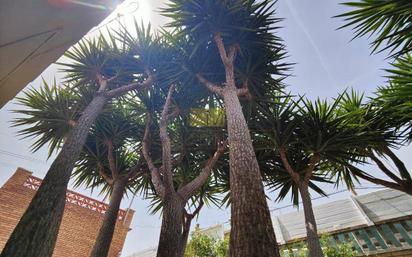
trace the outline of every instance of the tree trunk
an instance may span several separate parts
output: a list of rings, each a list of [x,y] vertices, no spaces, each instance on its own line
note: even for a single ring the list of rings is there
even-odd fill
[[[230,256],[235,257],[278,257],[280,256],[268,207],[266,200],[260,171],[253,147],[249,131],[235,88],[227,86],[223,90],[223,95],[226,111],[229,147],[230,167],[231,210]]]
[[[90,103],[84,111],[77,124],[70,133],[59,154],[49,169],[42,183],[27,209],[8,240],[0,256],[3,257],[51,257],[53,252],[57,237],[59,228],[63,214],[65,203],[67,186],[75,163],[82,149],[90,128],[108,100],[103,96],[96,96]]]
[[[163,210],[162,223],[159,241],[157,253],[157,257],[182,257],[181,245],[182,239],[183,225],[184,205],[182,199],[175,193],[169,193],[164,197],[166,197],[163,202]]]
[[[185,251],[188,240],[190,230],[191,222],[193,218],[194,217],[189,215],[185,218],[183,226],[183,230],[181,238],[180,245],[179,256],[184,256]]]
[[[103,222],[100,228],[92,251],[89,257],[107,257],[108,255],[114,232],[121,201],[123,197],[124,191],[128,181],[126,178],[120,178],[115,180],[113,184],[113,189],[110,201],[108,210],[105,214]]]
[[[323,252],[321,248],[320,242],[317,231],[317,226],[315,218],[313,211],[312,204],[309,192],[309,188],[308,183],[302,182],[299,186],[299,191],[301,195],[304,210],[305,220],[305,224],[307,235],[307,243],[309,251],[309,257],[324,257]]]

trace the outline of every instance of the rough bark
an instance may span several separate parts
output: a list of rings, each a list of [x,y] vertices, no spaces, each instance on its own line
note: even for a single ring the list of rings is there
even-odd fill
[[[158,247],[157,253],[157,257],[182,257],[181,243],[183,239],[182,238],[182,233],[184,214],[184,205],[182,201],[179,196],[175,193],[169,192],[163,201],[163,212],[161,229]]]
[[[182,233],[180,245],[179,256],[184,256],[185,251],[188,240],[190,230],[191,222],[193,218],[191,217],[186,217],[184,221],[183,227],[183,231]]]
[[[115,151],[113,141],[109,140],[106,142],[107,148],[107,159],[109,164],[111,176],[107,176],[102,165],[98,164],[99,175],[103,177],[107,183],[112,187],[112,192],[108,209],[105,214],[102,224],[100,228],[93,248],[90,257],[107,257],[109,252],[114,232],[122,198],[127,185],[143,173],[140,169],[142,165],[142,158],[134,165],[128,168],[123,174],[128,174],[126,175],[119,175],[119,171],[117,167],[116,159],[114,155]]]
[[[230,179],[231,199],[231,234],[229,246],[229,254],[233,257],[256,257],[260,256],[273,257],[280,257],[275,235],[269,210],[266,200],[260,171],[253,147],[248,127],[238,97],[249,94],[247,80],[242,88],[237,89],[235,80],[234,63],[239,46],[235,44],[229,47],[227,51],[220,33],[215,33],[214,40],[218,49],[220,57],[225,69],[226,81],[220,86],[209,81],[199,74],[197,74],[197,78],[212,92],[218,94],[224,101],[226,114],[229,146]]]
[[[90,103],[84,111],[77,124],[70,133],[61,151],[49,169],[42,183],[30,204],[20,220],[6,244],[1,254],[1,257],[48,257],[52,256],[57,237],[58,231],[63,214],[66,196],[67,186],[75,163],[81,151],[84,144],[90,128],[108,100],[105,96],[97,95]]]
[[[106,79],[101,74],[97,74],[96,78],[99,85],[99,89],[96,95],[83,112],[75,127],[70,132],[59,154],[50,167],[40,187],[7,242],[0,256],[3,257],[51,257],[54,249],[64,209],[67,187],[72,171],[85,142],[90,129],[97,117],[103,109],[109,98],[119,96],[125,93],[129,90],[145,88],[153,82],[153,76],[149,74],[148,79],[141,83],[134,83],[111,90],[108,90],[108,82],[112,79]]]
[[[136,82],[121,86],[111,90],[106,93],[106,96],[110,98],[114,98],[122,95],[128,92],[136,89],[141,90],[141,89],[145,89],[152,84],[155,79],[155,77],[150,71],[146,71],[146,75],[147,73],[148,75],[147,79],[143,82],[142,83]],[[114,77],[106,81],[110,81],[114,79],[116,77]]]
[[[311,200],[309,190],[309,183],[311,178],[313,174],[313,171],[320,160],[319,155],[315,154],[311,156],[309,165],[305,169],[304,176],[302,179],[298,172],[296,172],[289,162],[284,146],[279,146],[279,153],[283,164],[286,170],[290,175],[293,181],[297,186],[301,196],[304,210],[306,233],[307,231],[307,243],[310,257],[323,257],[323,253],[321,248],[319,239],[317,233],[317,226],[314,214]]]
[[[174,114],[169,114],[169,109],[171,104],[173,91],[174,91],[174,84],[169,89],[162,113],[159,126],[159,133],[161,142],[162,150],[162,165],[163,177],[162,175],[164,186],[172,190],[173,186],[172,161],[171,150],[171,141],[167,131],[168,121],[169,123],[170,118],[174,117]]]
[[[94,246],[90,255],[90,257],[107,257],[108,255],[115,228],[117,218],[120,207],[120,205],[126,185],[127,185],[128,180],[127,178],[119,177],[118,179],[114,180],[112,193],[108,209],[105,214],[103,221],[98,233]]]
[[[162,166],[159,168],[156,167],[150,155],[150,127],[152,122],[150,112],[146,117],[146,126],[143,140],[142,151],[148,165],[151,175],[151,179],[157,193],[163,204],[163,213],[161,230],[157,253],[157,257],[183,257],[190,229],[191,220],[198,214],[203,205],[202,200],[194,213],[188,214],[185,209],[185,206],[190,197],[194,195],[207,180],[214,166],[219,158],[226,148],[226,142],[224,141],[218,146],[214,155],[210,158],[205,166],[197,177],[177,191],[174,187],[173,182],[173,164],[171,152],[171,141],[168,134],[167,129],[168,122],[177,115],[179,111],[176,107],[172,113],[169,113],[174,86],[172,85],[169,89],[159,124],[159,131],[162,147]]]
[[[158,168],[155,166],[150,154],[150,129],[152,121],[152,117],[151,117],[150,113],[147,113],[146,118],[146,124],[143,141],[142,148],[142,152],[144,157],[146,161],[151,174],[151,180],[152,182],[157,195],[162,199],[164,198],[165,194],[165,186],[163,183],[161,175]]]
[[[185,202],[186,201],[196,193],[207,181],[212,171],[212,170],[216,163],[227,147],[227,142],[226,140],[219,143],[216,151],[212,157],[208,160],[205,166],[197,177],[184,186],[178,190],[178,192],[182,197],[183,198]],[[200,208],[203,206],[203,201],[201,201]],[[198,212],[197,209],[196,212]]]
[[[198,212],[195,214],[189,214],[185,215],[186,211],[184,207],[185,203],[178,194],[173,194],[173,196],[168,197],[168,200],[164,202],[162,222],[161,230],[157,254],[157,257],[183,257],[185,252],[186,247],[188,240],[190,229],[192,219],[196,216]],[[201,206],[197,209],[200,210]]]
[[[235,257],[259,257],[263,256],[270,257],[280,257],[279,252],[272,223],[263,188],[263,184],[257,160],[254,151],[250,135],[235,88],[226,86],[224,90],[223,96],[226,112],[228,133],[230,166],[231,209],[231,226],[230,249],[230,256]]]
[[[157,257],[183,257],[185,252],[190,230],[191,222],[196,215],[198,215],[204,204],[202,200],[201,200],[199,205],[192,214],[186,213],[185,206],[187,201],[182,199],[179,193],[169,193],[163,201],[163,213],[161,230],[157,254]]]
[[[151,158],[149,150],[150,146],[150,137],[151,115],[148,113],[146,117],[146,126],[143,141],[143,147],[142,151],[151,173],[151,179],[157,194],[162,201],[163,207],[162,223],[158,246],[157,253],[157,257],[180,257],[182,236],[182,229],[184,217],[184,201],[175,190],[173,186],[171,152],[170,139],[167,130],[167,125],[170,117],[169,110],[174,87],[172,85],[169,89],[165,104],[162,111],[161,120],[159,124],[160,128],[160,135],[162,146],[162,166],[158,169]]]
[[[192,219],[197,216],[202,208],[204,204],[203,198],[202,200],[201,198],[199,204],[196,208],[192,214],[186,212],[188,211],[184,210],[184,215],[183,228],[181,244],[180,251],[180,256],[184,256],[185,251],[188,240]]]
[[[307,235],[307,244],[309,252],[309,257],[324,257],[321,247],[317,231],[317,226],[315,218],[313,211],[312,203],[309,192],[309,187],[308,183],[301,182],[298,187],[301,195],[303,207],[304,208],[305,224]]]

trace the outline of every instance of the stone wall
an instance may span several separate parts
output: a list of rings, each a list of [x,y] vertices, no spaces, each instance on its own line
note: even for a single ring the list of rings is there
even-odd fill
[[[72,203],[66,202],[65,210],[56,245],[53,257],[88,257],[90,253],[102,221],[104,214],[95,210],[82,206],[82,202]],[[14,175],[8,180],[0,190],[0,252],[17,223],[30,202],[36,191],[25,184],[31,176],[32,173],[19,167]],[[118,257],[122,249],[134,213],[131,209],[127,214],[124,220],[118,220],[116,226],[115,232],[109,254],[110,257]],[[72,192],[77,197],[88,199],[97,203],[103,207],[107,207],[107,205],[79,194]]]

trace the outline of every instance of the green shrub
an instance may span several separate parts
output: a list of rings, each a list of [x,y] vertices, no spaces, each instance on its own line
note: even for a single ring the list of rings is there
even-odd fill
[[[212,238],[206,235],[203,235],[196,232],[192,234],[192,238],[186,246],[185,257],[228,257],[228,240],[221,240]]]
[[[215,239],[208,236],[196,232],[192,234],[192,237],[186,248],[185,257],[228,257],[228,251],[229,243],[227,239],[223,240]],[[356,257],[356,252],[352,250],[352,243],[347,243],[339,244],[335,246],[330,245],[330,237],[327,235],[323,235],[321,238],[321,243],[322,247],[325,257]],[[308,253],[306,243],[301,241],[291,244],[281,246],[280,250],[282,257],[307,257]],[[289,251],[289,255],[285,255],[287,250]]]
[[[321,243],[322,247],[325,257],[354,257],[356,256],[356,252],[352,250],[352,243],[348,243],[350,242],[340,244],[333,246],[330,245],[330,235],[325,234],[321,236]]]
[[[356,257],[356,252],[352,250],[352,243],[347,243],[339,244],[334,246],[330,245],[330,237],[327,235],[323,235],[321,238],[321,243],[322,247],[325,257]],[[305,242],[298,242],[291,244],[282,246],[280,250],[281,250],[281,255],[284,257],[288,256],[293,257],[307,257],[308,255],[307,247]],[[286,254],[286,251],[289,251],[289,255]]]

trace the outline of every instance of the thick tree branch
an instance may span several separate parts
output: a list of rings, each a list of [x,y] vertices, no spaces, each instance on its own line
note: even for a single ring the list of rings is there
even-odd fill
[[[390,157],[393,162],[396,166],[402,178],[410,182],[411,184],[412,180],[411,176],[406,167],[404,163],[398,158],[394,152],[389,149],[389,147],[385,146],[383,150],[386,155]]]
[[[313,172],[316,166],[320,160],[320,156],[317,154],[313,154],[310,159],[309,161],[309,165],[305,170],[304,177],[304,181],[305,183],[309,183],[309,181],[313,174]]]
[[[200,198],[199,204],[196,208],[192,213],[188,213],[185,209],[185,215],[191,219],[192,219],[197,215],[198,215],[200,211],[204,205],[204,202],[202,198]]]
[[[111,140],[109,140],[106,142],[107,146],[107,152],[108,156],[107,156],[109,164],[109,166],[112,176],[113,179],[116,180],[118,176],[118,172],[117,168],[116,161],[114,154],[114,150],[113,143]]]
[[[168,114],[166,118],[167,118],[168,121],[177,117],[180,112],[180,109],[177,107],[175,107],[172,113]]]
[[[227,147],[227,140],[224,141],[219,143],[219,144],[216,151],[212,157],[208,160],[205,166],[197,177],[187,184],[181,188],[180,188],[178,192],[182,198],[186,201],[198,191],[205,183],[208,179],[216,163]]]
[[[215,33],[214,38],[214,40],[218,49],[221,59],[224,65],[229,65],[230,63],[230,61],[226,52],[226,51],[222,37],[220,33]]]
[[[163,180],[165,184],[168,188],[168,190],[172,191],[174,190],[172,172],[172,166],[171,145],[170,138],[167,131],[169,112],[172,97],[175,86],[171,85],[168,92],[165,103],[163,108],[159,125],[160,134],[160,138],[162,146],[162,164]]]
[[[285,150],[283,146],[281,146],[279,147],[279,151],[281,159],[281,160],[285,168],[290,175],[292,179],[295,183],[300,183],[300,177],[298,173],[296,173],[290,164],[287,157]]]
[[[143,165],[143,158],[140,158],[138,162],[134,165],[128,169],[128,180],[131,181],[135,180],[137,178],[145,173],[141,170]]]
[[[113,89],[105,93],[105,95],[109,98],[117,97],[122,95],[132,90],[137,89],[143,89],[147,88],[153,83],[154,79],[154,76],[151,72],[150,74],[149,72],[148,77],[144,82],[136,82],[121,86],[115,89]]]
[[[111,82],[118,78],[119,76],[119,74],[116,74],[116,75],[112,77],[109,79],[107,79],[107,82]]]
[[[237,89],[237,96],[240,97],[245,97],[250,100],[251,98],[251,96],[248,85],[248,79],[246,79],[243,83],[242,87]]]
[[[165,188],[162,180],[160,176],[159,170],[155,166],[149,152],[150,144],[150,128],[152,121],[151,115],[147,112],[146,119],[146,127],[145,129],[143,141],[142,148],[143,155],[148,165],[151,175],[152,182],[154,186],[156,191],[160,198],[164,199],[165,193]]]
[[[98,167],[98,172],[101,177],[103,177],[103,178],[109,185],[113,185],[113,178],[111,178],[108,176],[107,175],[104,170],[104,168],[99,162]]]
[[[200,199],[200,202],[198,206],[195,211],[191,214],[190,214],[184,209],[183,221],[182,238],[181,236],[183,245],[186,245],[188,238],[190,230],[190,226],[193,219],[200,211],[204,204],[203,199]]]
[[[239,49],[239,45],[233,45],[229,47],[228,57],[228,61],[233,65],[234,62],[236,58],[236,54]]]
[[[98,73],[96,76],[97,80],[97,81],[99,85],[98,93],[102,93],[106,91],[107,89],[107,83],[108,83],[107,79],[104,78],[104,76]]]
[[[214,40],[216,44],[223,64],[225,68],[226,78],[226,86],[228,86],[233,88],[237,87],[235,85],[234,66],[234,62],[237,50],[239,49],[239,45],[234,45],[230,47],[229,46],[229,51],[227,54],[222,37],[220,33],[215,33],[214,38]]]
[[[249,89],[247,88],[238,88],[237,91],[237,96],[240,97],[245,97],[249,98],[250,96]]]
[[[211,82],[206,79],[201,75],[200,74],[196,74],[197,77],[200,82],[205,85],[208,90],[219,95],[219,96],[223,96],[223,88]]]
[[[183,226],[182,237],[185,242],[187,242],[188,234],[189,236],[191,222],[196,215],[198,215],[204,204],[204,202],[202,198],[201,197],[199,204],[193,213],[191,214],[186,211],[186,209],[184,209]]]
[[[221,33],[216,33],[214,36],[214,40],[218,49],[220,56],[222,61],[225,66],[228,65],[233,67],[233,63],[235,59],[238,48],[239,50],[239,45],[233,45],[229,47],[229,51],[227,52],[222,38]]]
[[[392,172],[384,165],[382,161],[371,152],[370,151],[369,156],[378,166],[379,168],[380,169],[389,177],[394,181],[400,184],[402,183],[402,180]]]

